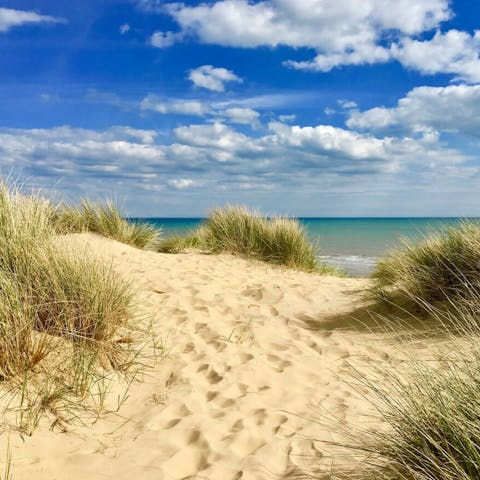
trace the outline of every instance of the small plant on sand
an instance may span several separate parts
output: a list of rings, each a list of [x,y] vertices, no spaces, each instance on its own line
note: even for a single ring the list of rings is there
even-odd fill
[[[126,220],[121,214],[118,208],[112,202],[100,203],[96,203],[88,201],[83,201],[77,206],[65,206],[59,205],[56,209],[53,219],[56,230],[60,233],[71,233],[92,232],[130,245],[138,248],[147,249],[156,249],[159,239],[159,230],[152,225],[145,222]]]
[[[389,256],[379,262],[373,276],[373,282],[372,292],[379,298],[390,300],[400,297],[411,299],[415,298],[428,303],[467,300],[474,294],[480,291],[480,223],[464,222],[460,226],[447,228],[439,233],[433,233],[418,243],[405,241],[402,249],[391,252]]]
[[[183,252],[189,249],[205,250],[205,246],[202,242],[201,230],[198,228],[198,232],[194,232],[183,236],[181,235],[174,235],[161,240],[158,245],[156,250],[161,253],[168,253],[175,254]]]
[[[86,252],[76,252],[60,243],[52,223],[53,210],[50,202],[38,196],[25,196],[0,184],[0,381],[18,389],[21,402],[34,396],[29,389],[36,384],[42,389],[48,384],[55,395],[43,395],[50,401],[42,403],[43,407],[58,398],[60,392],[66,395],[84,395],[95,378],[97,369],[120,368],[127,362],[122,342],[131,314],[132,293],[129,285],[118,276],[110,267]]]
[[[161,250],[165,252],[168,247],[171,251],[177,252],[184,249],[183,241],[202,250],[214,253],[224,252],[241,255],[266,262],[306,271],[319,271],[323,273],[336,274],[334,268],[318,262],[317,257],[317,249],[310,243],[302,226],[294,219],[277,217],[271,218],[266,218],[259,213],[240,206],[228,206],[213,211],[198,231],[186,237],[177,237],[169,241]]]

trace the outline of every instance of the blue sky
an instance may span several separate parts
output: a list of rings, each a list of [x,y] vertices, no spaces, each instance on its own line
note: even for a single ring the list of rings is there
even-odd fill
[[[159,0],[83,0],[79,2],[0,0],[0,172],[22,180],[27,188],[39,188],[65,199],[112,197],[120,199],[128,214],[138,216],[200,216],[219,203],[244,203],[270,213],[310,216],[437,216],[480,215],[480,5],[468,0],[231,0],[175,2]]]

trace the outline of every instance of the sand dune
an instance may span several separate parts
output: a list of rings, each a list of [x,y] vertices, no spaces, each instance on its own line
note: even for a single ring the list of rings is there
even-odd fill
[[[15,479],[159,479],[174,480],[183,478],[221,480],[283,478],[296,475],[314,473],[317,478],[327,478],[331,465],[344,461],[323,441],[342,440],[342,431],[348,432],[366,420],[362,415],[368,409],[365,400],[345,379],[350,363],[393,358],[392,347],[372,333],[335,328],[335,315],[342,319],[362,305],[362,293],[369,280],[327,277],[275,268],[226,255],[212,256],[198,254],[168,255],[137,250],[122,244],[88,235],[78,235],[69,239],[80,249],[87,245],[101,255],[112,259],[114,266],[137,285],[139,309],[153,317],[157,334],[162,337],[168,352],[166,358],[130,387],[128,398],[118,413],[107,414],[92,425],[72,425],[66,434],[50,429],[46,419],[32,437],[22,438],[13,432],[9,438]],[[6,452],[7,435],[0,436],[0,452]]]

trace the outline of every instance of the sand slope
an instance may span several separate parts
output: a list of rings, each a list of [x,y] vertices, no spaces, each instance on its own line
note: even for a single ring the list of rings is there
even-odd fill
[[[154,316],[157,332],[163,338],[169,352],[167,358],[150,371],[143,382],[134,383],[129,390],[129,397],[118,414],[109,414],[90,426],[72,426],[68,433],[50,431],[46,422],[29,439],[10,434],[14,479],[163,479],[170,480],[186,478],[220,480],[281,478],[315,471],[320,479],[339,458],[329,456],[330,448],[321,441],[342,438],[337,429],[349,431],[362,420],[359,414],[365,411],[365,403],[360,395],[340,377],[344,376],[348,362],[367,361],[371,358],[387,358],[388,347],[372,334],[334,329],[324,323],[326,318],[351,312],[362,303],[361,294],[368,280],[325,277],[275,268],[226,255],[214,256],[195,254],[171,255],[140,251],[118,243],[88,235],[77,235],[70,239],[79,248],[89,245],[96,252],[112,260],[116,268],[136,284],[139,291],[138,301],[143,311]],[[318,425],[311,420],[326,415],[333,425]],[[0,459],[6,450],[6,435],[0,438]]]

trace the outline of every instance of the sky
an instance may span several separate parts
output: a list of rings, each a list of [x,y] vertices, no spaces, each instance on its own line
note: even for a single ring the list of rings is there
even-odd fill
[[[468,0],[223,0],[175,2],[164,0],[0,0],[0,174],[21,182],[24,189],[38,189],[65,200],[112,198],[119,202],[128,216],[201,217],[217,205],[242,203],[271,214],[329,217],[402,216],[480,216],[480,3]]]

